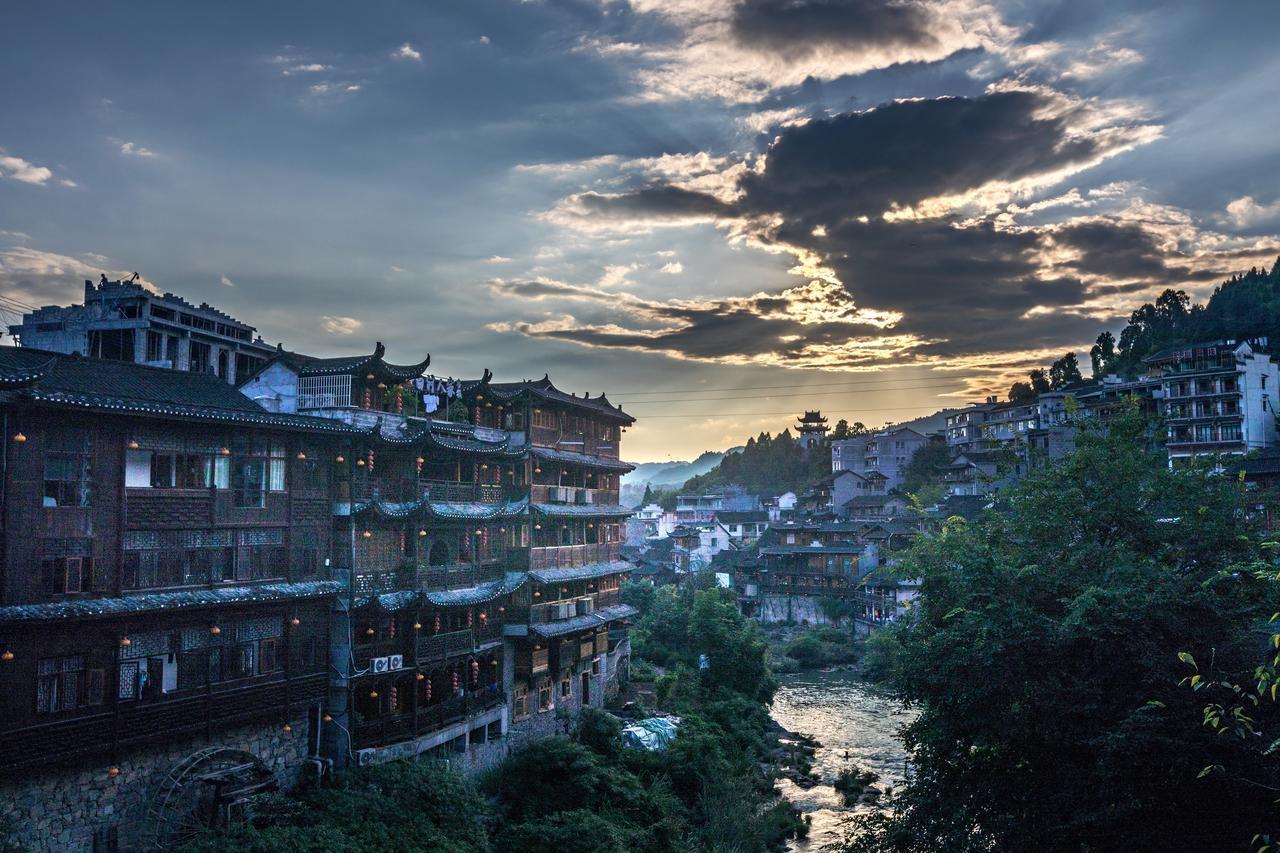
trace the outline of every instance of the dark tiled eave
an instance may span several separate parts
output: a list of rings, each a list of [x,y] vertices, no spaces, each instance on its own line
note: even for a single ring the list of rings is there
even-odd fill
[[[579,505],[535,503],[531,506],[541,515],[552,517],[592,518],[605,517],[617,517],[630,516],[634,514],[634,510],[618,505]]]
[[[0,623],[102,619],[146,613],[179,611],[222,606],[252,604],[326,597],[340,592],[342,585],[334,580],[302,582],[144,593],[108,598],[79,598],[46,603],[0,607]]]
[[[276,414],[264,411],[231,410],[189,405],[157,403],[96,395],[41,391],[38,387],[16,398],[47,405],[95,411],[219,423],[234,423],[339,435],[361,435],[363,431],[332,419],[298,415]]]
[[[357,503],[353,506],[345,501],[334,505],[333,516],[344,517],[353,514],[360,515],[370,512],[389,519],[396,520],[419,516],[430,517],[445,520],[485,520],[525,515],[527,510],[527,499],[491,504],[476,502],[464,503],[426,500],[407,502],[370,501]]]
[[[560,621],[530,625],[530,631],[541,638],[550,638],[580,631],[595,629],[606,625],[611,622],[634,616],[638,611],[630,605],[613,605],[592,613]]]
[[[404,590],[379,594],[358,599],[352,604],[357,607],[375,606],[389,613],[428,604],[440,607],[459,606],[469,606],[488,603],[517,590],[529,580],[525,572],[508,572],[504,578],[457,590]]]
[[[631,571],[633,567],[631,563],[624,561],[607,562],[590,564],[582,566],[534,570],[529,573],[536,582],[543,584],[552,584],[570,581],[593,579]]]
[[[533,457],[544,460],[579,465],[613,471],[628,472],[634,470],[635,466],[617,459],[608,458],[570,451],[535,446],[530,448],[530,452]]]

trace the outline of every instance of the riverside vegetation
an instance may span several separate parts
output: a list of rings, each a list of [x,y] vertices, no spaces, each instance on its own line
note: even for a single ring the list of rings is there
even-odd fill
[[[639,692],[645,713],[660,711],[680,716],[680,734],[663,753],[622,748],[620,719],[604,711],[587,709],[565,735],[540,739],[513,753],[502,765],[472,783],[436,762],[401,763],[349,771],[322,786],[275,798],[258,809],[252,821],[224,832],[212,833],[187,846],[187,851],[250,851],[254,853],[339,852],[387,849],[456,853],[550,849],[568,853],[626,853],[630,851],[758,851],[778,849],[806,827],[775,791],[770,767],[779,759],[777,737],[766,707],[777,686],[766,660],[766,647],[754,624],[742,617],[731,595],[718,590],[631,584],[624,595],[642,611],[632,631],[638,681],[659,667],[665,672]],[[709,659],[707,669],[699,669],[700,654]]]
[[[1155,440],[1156,429],[1132,409],[1106,426],[1085,425],[1072,456],[1034,471],[977,524],[948,520],[939,534],[917,542],[902,571],[923,580],[914,618],[880,634],[890,660],[889,684],[900,700],[920,713],[903,731],[913,773],[890,799],[891,810],[865,819],[849,849],[877,851],[1268,850],[1280,824],[1276,652],[1280,587],[1274,559],[1244,511],[1244,484],[1205,465],[1170,470]]]

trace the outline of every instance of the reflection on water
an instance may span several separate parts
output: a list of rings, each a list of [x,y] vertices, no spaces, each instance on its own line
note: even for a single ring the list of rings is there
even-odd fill
[[[837,848],[846,831],[844,825],[852,815],[871,807],[845,808],[839,794],[831,785],[841,770],[853,763],[880,776],[875,785],[882,790],[903,780],[905,753],[896,731],[913,717],[875,687],[847,672],[808,672],[781,676],[781,687],[773,703],[772,716],[787,730],[812,736],[819,741],[812,772],[822,783],[806,791],[785,778],[778,782],[784,795],[812,820],[808,839],[792,844],[794,850],[818,851]]]

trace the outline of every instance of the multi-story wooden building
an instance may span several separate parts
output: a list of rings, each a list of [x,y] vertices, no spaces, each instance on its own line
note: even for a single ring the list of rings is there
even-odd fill
[[[3,555],[0,599],[0,810],[13,824],[44,826],[30,846],[58,849],[141,845],[178,831],[192,797],[212,795],[214,808],[232,808],[244,790],[296,777],[306,756],[315,753],[327,683],[329,600],[339,587],[331,579],[330,467],[326,461],[357,431],[340,422],[263,411],[219,377],[27,349],[0,348],[0,408],[4,438],[0,458],[0,551]],[[223,787],[198,793],[197,775]]]
[[[0,555],[0,819],[19,827],[32,847],[83,849],[170,843],[217,816],[229,820],[260,789],[294,783],[302,772],[437,752],[473,767],[503,756],[513,731],[539,735],[559,728],[559,713],[601,703],[613,677],[628,665],[627,619],[635,612],[620,602],[620,583],[631,567],[619,557],[627,511],[618,503],[619,435],[634,420],[603,398],[576,397],[541,383],[443,382],[423,375],[430,359],[409,366],[387,363],[381,344],[370,355],[320,359],[280,350],[238,389],[217,376],[20,348],[0,348]]]

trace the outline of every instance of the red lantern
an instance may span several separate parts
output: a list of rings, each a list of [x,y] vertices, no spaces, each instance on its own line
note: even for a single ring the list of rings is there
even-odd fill
[[[473,626],[473,609],[468,608],[466,616],[466,623],[469,628]]]
[[[392,687],[389,694],[389,710],[394,713],[398,708],[398,688]]]
[[[479,675],[480,667],[478,661],[472,660],[470,664],[471,680],[472,686],[475,687],[479,685]]]
[[[424,686],[424,701],[428,703],[432,700],[432,679],[426,679]]]
[[[433,633],[439,633],[441,629],[441,619],[439,613],[435,613],[433,621]]]
[[[372,408],[372,397],[370,388],[366,387],[363,394],[362,407],[367,410]]]
[[[459,687],[460,680],[458,672],[455,670],[451,672],[451,684],[453,691],[457,691]]]

